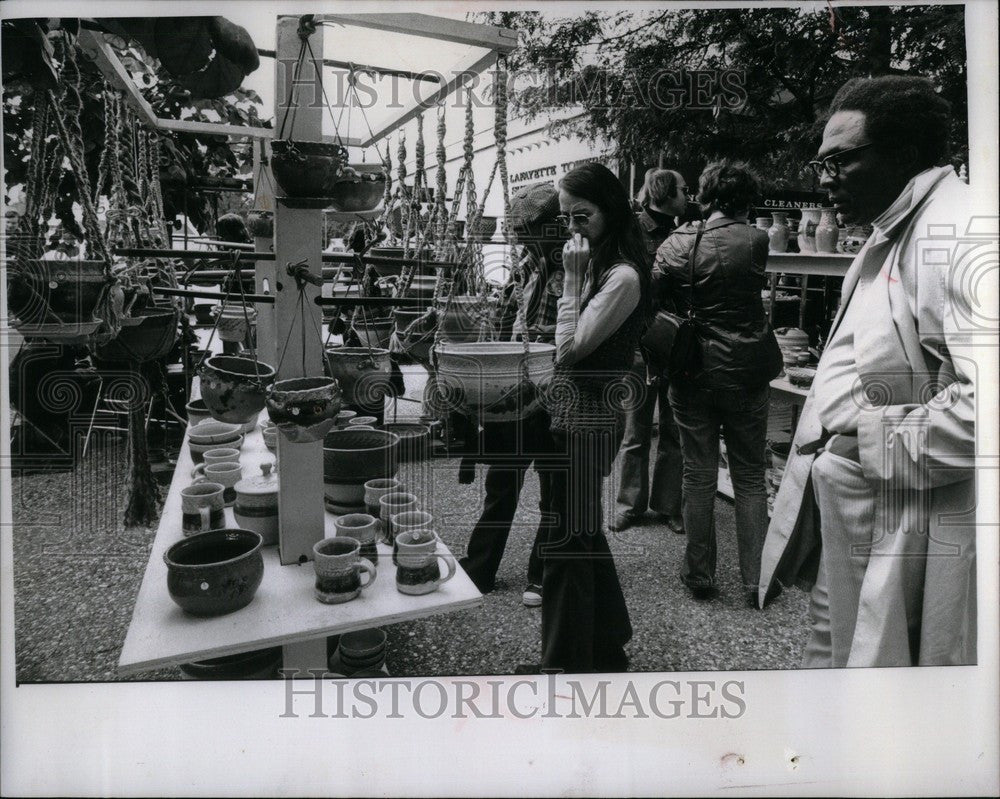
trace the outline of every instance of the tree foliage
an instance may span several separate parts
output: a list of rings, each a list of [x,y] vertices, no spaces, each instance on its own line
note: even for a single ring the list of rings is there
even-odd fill
[[[554,107],[582,106],[588,113],[568,125],[584,136],[602,135],[617,143],[619,156],[641,164],[657,163],[662,153],[664,164],[679,167],[692,180],[707,160],[724,155],[749,160],[770,182],[771,188],[810,187],[811,180],[801,167],[816,151],[827,105],[839,86],[849,78],[893,73],[925,75],[934,81],[953,108],[952,154],[955,164],[968,159],[964,10],[962,6],[885,7],[839,6],[815,13],[793,8],[714,8],[634,14],[591,12],[572,18],[555,18],[535,12],[499,12],[477,15],[481,21],[512,28],[521,33],[520,45],[508,59],[512,71],[543,73],[545,80],[521,80],[515,85],[514,108],[530,119]]]

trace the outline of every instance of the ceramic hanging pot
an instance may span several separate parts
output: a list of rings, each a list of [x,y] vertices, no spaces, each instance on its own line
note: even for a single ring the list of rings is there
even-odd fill
[[[357,335],[362,344],[366,347],[384,349],[388,348],[391,336],[395,323],[393,317],[386,317],[373,319],[356,316],[351,327]]]
[[[384,407],[386,396],[391,393],[391,366],[389,350],[363,347],[328,347],[325,351],[328,374],[337,381],[342,389],[345,403],[357,409],[368,411],[380,412]]]
[[[275,382],[268,393],[265,402],[269,417],[276,425],[283,436],[292,443],[307,443],[321,440],[333,427],[342,402],[342,393],[337,380],[324,377],[306,377],[281,380]]]
[[[110,284],[105,275],[104,261],[80,260],[31,260],[20,263],[20,268],[8,274],[8,309],[13,325],[22,335],[61,341],[87,336],[96,331],[102,321],[93,315],[108,292]]]
[[[475,342],[479,340],[481,326],[487,313],[486,302],[482,297],[471,295],[449,297],[441,301],[438,312],[443,340],[459,343],[468,342]]]
[[[523,364],[525,357],[524,344],[519,342],[480,342],[476,343],[440,343],[435,348],[437,359],[437,386],[445,404],[463,407],[465,411],[486,421],[511,421],[522,418],[536,408],[539,401],[538,392],[522,386],[524,374]],[[534,342],[529,345],[527,360],[528,381],[536,387],[553,373],[555,347],[551,344]]]
[[[345,168],[339,179],[335,184],[330,195],[330,206],[339,212],[361,212],[372,211],[378,207],[384,196],[385,182],[384,167],[380,164],[356,164]]]
[[[176,310],[153,307],[134,312],[132,318],[137,324],[123,325],[116,338],[96,350],[95,354],[99,359],[109,361],[129,361],[142,363],[163,358],[169,353],[177,339],[179,315]]]
[[[347,163],[347,149],[341,145],[323,142],[276,139],[271,142],[271,167],[278,186],[289,198],[329,198]]]
[[[201,396],[213,418],[225,422],[244,425],[250,422],[264,407],[267,390],[276,375],[273,368],[266,364],[247,357],[222,355],[217,355],[209,358],[200,365],[197,371],[201,386]]]

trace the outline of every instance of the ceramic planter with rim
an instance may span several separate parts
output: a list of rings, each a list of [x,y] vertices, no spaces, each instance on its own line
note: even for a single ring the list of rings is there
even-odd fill
[[[294,198],[326,198],[331,195],[347,164],[347,149],[341,145],[323,142],[276,139],[271,142],[271,167],[278,186],[286,196]]]
[[[265,401],[269,417],[286,439],[293,443],[307,443],[321,440],[333,427],[342,402],[342,393],[337,380],[323,377],[304,377],[276,381],[268,393]]]
[[[201,386],[201,396],[214,419],[235,424],[247,424],[264,407],[267,390],[275,376],[274,368],[248,357],[217,355],[207,359],[197,368]]]
[[[8,310],[13,326],[26,336],[37,336],[56,341],[65,341],[87,336],[97,330],[101,320],[95,317],[95,312],[107,294],[110,285],[104,273],[105,265],[103,261],[79,260],[28,260],[20,263],[17,269],[8,272]]]
[[[478,296],[472,295],[460,295],[441,300],[438,309],[439,324],[442,331],[442,339],[458,343],[479,341],[480,331],[484,321],[484,317],[488,318],[488,303]]]
[[[399,436],[379,430],[334,430],[324,438],[324,492],[327,508],[335,513],[364,512],[365,483],[373,479],[394,477],[398,469]]]
[[[383,199],[385,186],[385,176],[383,164],[356,164],[345,168],[329,196],[331,207],[342,212],[364,212],[376,209]]]
[[[217,306],[218,310],[213,309],[213,315],[218,316],[217,331],[220,339],[229,342],[243,342],[256,323],[257,312],[255,306],[229,305],[223,308]]]
[[[345,404],[364,411],[381,412],[384,407],[386,397],[392,393],[391,378],[391,364],[389,350],[364,347],[328,347],[325,351],[328,374],[337,381],[342,390]]]
[[[479,342],[475,343],[441,343],[436,347],[437,363],[437,385],[444,404],[462,407],[469,413],[486,421],[512,421],[523,417],[538,407],[539,398],[537,389],[523,386],[524,344],[519,342]],[[536,342],[531,342],[527,356],[528,378],[533,387],[552,376],[554,369],[554,345]]]
[[[352,323],[352,328],[365,348],[387,349],[395,323],[392,317],[386,317],[375,319],[369,319],[357,316]]]
[[[97,350],[95,354],[100,360],[115,361],[126,361],[142,363],[159,359],[165,357],[174,346],[178,335],[179,313],[173,309],[150,307],[134,312],[132,318],[135,324],[123,325],[116,338]]]
[[[167,571],[167,586],[171,597],[185,612],[201,616],[215,616],[227,614],[243,608],[251,602],[262,580],[264,565],[261,553],[262,539],[256,532],[235,528],[227,528],[194,535],[171,546],[164,554]]]

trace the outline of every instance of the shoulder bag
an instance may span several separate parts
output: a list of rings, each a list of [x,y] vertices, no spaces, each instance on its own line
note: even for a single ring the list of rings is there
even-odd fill
[[[692,297],[693,292],[695,256],[704,231],[704,223],[699,223],[694,245],[689,255],[688,311],[685,316],[670,310],[662,309],[658,311],[641,339],[641,346],[656,369],[671,376],[689,376],[697,371],[700,365],[700,343],[697,336]]]

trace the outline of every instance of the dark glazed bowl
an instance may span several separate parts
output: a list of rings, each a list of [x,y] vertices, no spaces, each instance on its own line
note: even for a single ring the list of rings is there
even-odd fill
[[[237,528],[228,528],[197,534],[172,545],[163,555],[168,570],[167,583],[171,598],[186,612],[200,616],[216,616],[231,613],[248,605],[252,600],[262,580],[264,567],[261,549],[264,541],[258,533]]]

